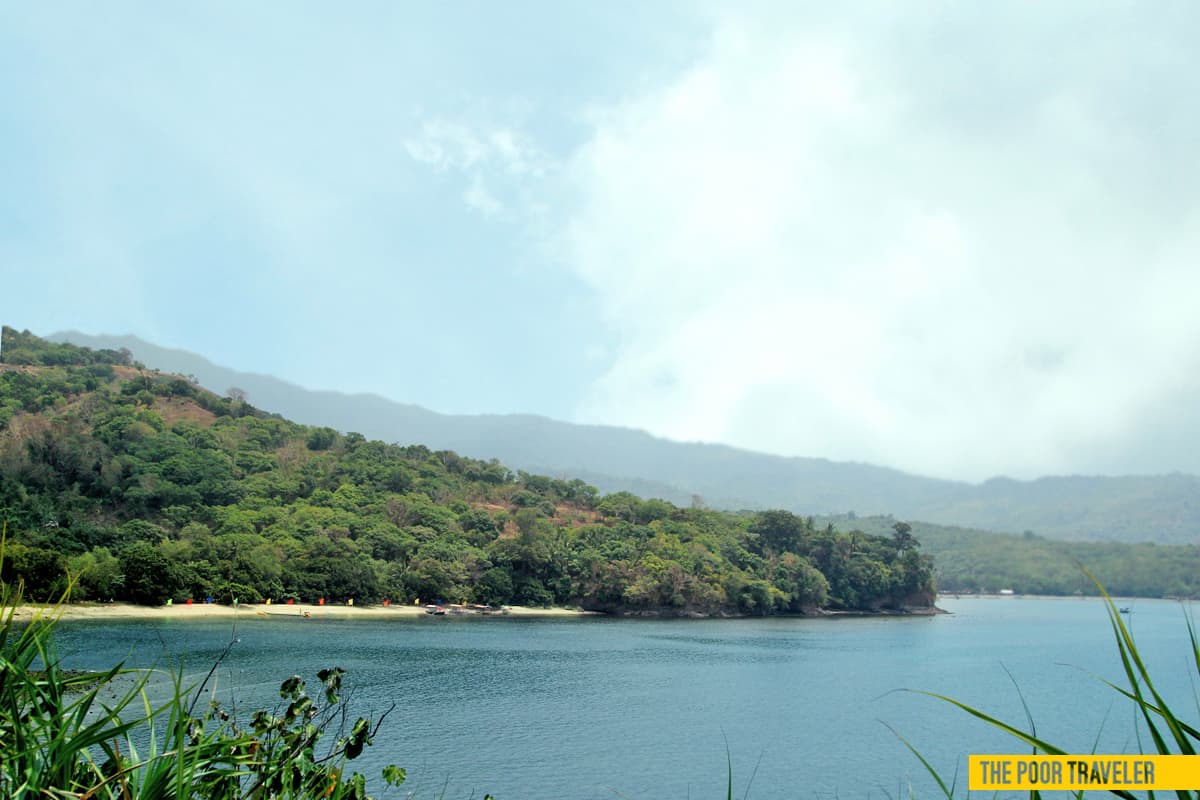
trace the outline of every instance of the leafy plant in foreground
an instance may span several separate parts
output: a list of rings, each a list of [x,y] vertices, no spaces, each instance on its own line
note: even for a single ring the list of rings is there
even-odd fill
[[[267,798],[367,800],[366,778],[357,772],[345,776],[346,765],[370,745],[386,712],[374,724],[362,717],[351,723],[340,700],[343,669],[321,670],[323,702],[311,700],[300,677],[287,678],[281,686],[282,712],[257,711],[246,729],[214,702],[201,713],[194,713],[204,687],[185,688],[178,674],[172,674],[168,698],[155,704],[150,690],[151,670],[125,670],[119,665],[99,674],[71,674],[62,669],[52,643],[57,609],[39,612],[26,624],[16,622],[16,609],[21,599],[20,587],[0,586],[0,797],[81,798],[92,800],[263,800]],[[385,784],[398,785],[405,780],[404,770],[389,765],[382,775]],[[318,745],[336,723],[338,732],[335,743],[321,754]]]

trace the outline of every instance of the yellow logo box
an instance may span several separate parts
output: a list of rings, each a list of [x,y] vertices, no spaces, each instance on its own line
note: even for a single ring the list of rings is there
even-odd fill
[[[1008,789],[1013,790],[1163,790],[1200,789],[1200,756],[1161,755],[972,755],[968,756],[969,790],[976,791]]]

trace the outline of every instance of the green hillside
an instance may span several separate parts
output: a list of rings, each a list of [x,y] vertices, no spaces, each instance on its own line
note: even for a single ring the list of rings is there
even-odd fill
[[[924,551],[934,557],[938,590],[944,593],[996,592],[1011,588],[1015,593],[1057,595],[1096,594],[1095,587],[1078,568],[1086,565],[1112,594],[1121,596],[1194,598],[1200,595],[1200,545],[1161,545],[1153,543],[1069,542],[1046,539],[1031,532],[1016,535],[914,522],[911,529]],[[857,528],[877,535],[889,533],[896,521],[889,516],[857,517],[819,517],[815,523],[841,529]]]
[[[126,348],[146,364],[171,372],[195,376],[199,384],[221,393],[234,386],[243,388],[252,402],[300,422],[362,432],[369,438],[420,443],[478,458],[498,458],[508,466],[547,475],[579,477],[607,492],[628,491],[644,496],[658,496],[686,506],[696,494],[711,507],[731,510],[784,508],[798,514],[886,514],[956,526],[1020,534],[1029,529],[1053,539],[1200,544],[1200,478],[1193,475],[1107,476],[1055,476],[1026,481],[997,478],[977,484],[933,479],[873,465],[768,455],[721,445],[670,441],[625,428],[567,423],[530,415],[446,415],[372,395],[307,390],[272,377],[232,371],[186,351],[161,348],[134,337],[89,336],[72,332],[54,335],[54,339],[116,350]]]
[[[94,351],[5,328],[0,346],[0,517],[9,526],[1,580],[23,581],[33,597],[54,596],[73,576],[75,599],[126,599],[147,604],[189,598],[302,600],[424,602],[435,600],[536,605],[563,604],[617,613],[772,614],[817,609],[876,609],[929,604],[933,597],[931,563],[900,531],[876,536],[823,529],[786,511],[736,515],[618,493],[603,495],[585,482],[534,475],[425,446],[388,444],[328,427],[303,426],[256,409],[241,396],[220,397],[181,377],[146,370],[121,349]]]

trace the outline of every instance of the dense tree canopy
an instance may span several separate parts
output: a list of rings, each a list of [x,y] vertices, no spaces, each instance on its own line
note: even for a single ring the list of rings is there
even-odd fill
[[[184,379],[147,371],[121,354],[53,344],[5,328],[0,375],[0,514],[11,534],[0,580],[23,580],[32,596],[50,596],[72,583],[72,596],[156,603],[173,598],[348,600],[363,602],[469,601],[482,603],[569,604],[613,612],[768,614],[827,608],[876,609],[929,604],[934,596],[931,560],[903,537],[836,531],[783,511],[735,515],[621,493],[603,496],[582,481],[511,472],[498,462],[367,440],[360,435],[298,425],[254,409],[243,395],[219,398]]]

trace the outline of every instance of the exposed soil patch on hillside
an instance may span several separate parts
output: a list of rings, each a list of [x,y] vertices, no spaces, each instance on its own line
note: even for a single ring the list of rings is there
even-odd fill
[[[160,397],[155,400],[154,409],[163,419],[166,424],[170,426],[181,420],[191,420],[199,423],[207,427],[216,420],[216,415],[185,398],[169,397]]]

